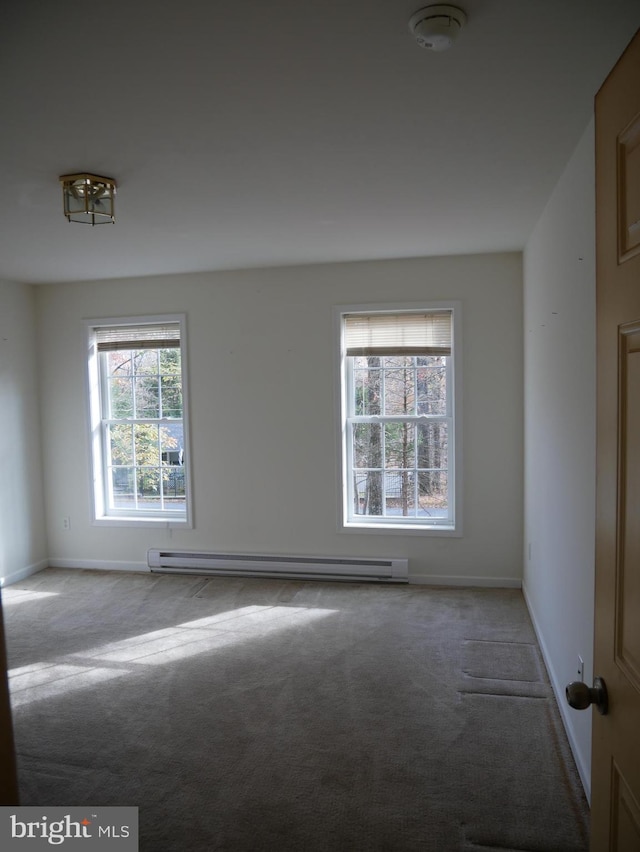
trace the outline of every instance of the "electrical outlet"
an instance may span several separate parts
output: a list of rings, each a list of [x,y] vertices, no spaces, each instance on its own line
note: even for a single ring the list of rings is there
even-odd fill
[[[581,656],[578,655],[577,678],[580,682],[584,682],[584,662]]]
[[[70,517],[67,516],[62,519],[62,524],[63,530],[67,531],[70,530],[70,525],[71,527],[70,521]]]

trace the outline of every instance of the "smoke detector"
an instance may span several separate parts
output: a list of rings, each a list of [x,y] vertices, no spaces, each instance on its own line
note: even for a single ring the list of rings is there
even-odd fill
[[[414,13],[409,22],[409,29],[420,47],[439,52],[449,48],[466,22],[466,14],[459,8],[449,5],[432,5],[423,8]]]

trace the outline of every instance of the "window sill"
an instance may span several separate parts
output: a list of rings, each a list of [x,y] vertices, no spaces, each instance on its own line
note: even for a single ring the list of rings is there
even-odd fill
[[[92,520],[93,526],[120,527],[153,528],[171,528],[192,529],[192,524],[187,518],[153,517],[118,516],[103,516]]]
[[[340,527],[340,532],[357,533],[364,533],[400,535],[420,535],[442,537],[462,537],[462,528],[451,525],[430,526],[414,524],[392,524],[357,522],[344,522]]]

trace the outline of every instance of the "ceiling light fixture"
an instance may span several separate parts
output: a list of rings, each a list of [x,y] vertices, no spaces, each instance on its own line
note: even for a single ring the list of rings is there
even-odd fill
[[[59,178],[63,188],[63,196],[64,214],[69,222],[76,222],[94,225],[105,223],[111,223],[115,222],[114,205],[114,198],[116,191],[116,182],[111,178],[103,177],[87,173],[64,175]]]
[[[466,24],[466,14],[459,8],[449,5],[432,5],[423,8],[414,13],[409,22],[409,29],[420,47],[440,52],[448,49],[457,37],[461,29]]]

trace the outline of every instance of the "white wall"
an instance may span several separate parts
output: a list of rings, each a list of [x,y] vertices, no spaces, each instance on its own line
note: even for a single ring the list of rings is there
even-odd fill
[[[28,285],[0,281],[0,409],[2,420],[2,475],[0,479],[0,582],[11,582],[45,566],[47,556],[42,488],[38,396],[38,385],[36,368],[35,301],[34,288]]]
[[[55,564],[98,566],[102,564],[144,565],[147,547],[173,544],[182,547],[270,553],[409,556],[411,578],[505,584],[520,582],[522,542],[522,255],[513,253],[152,277],[107,282],[40,286],[36,297],[42,346],[41,370],[46,501],[50,557]],[[335,304],[460,299],[463,308],[464,430],[464,537],[455,540],[422,536],[338,532],[337,450],[333,362],[335,346],[332,311]],[[195,529],[189,531],[106,529],[90,525],[81,318],[186,311],[188,324]],[[61,528],[65,515],[71,518],[71,530]]]
[[[593,121],[582,137],[527,244],[524,255],[525,420],[525,517],[524,588],[585,788],[589,789],[591,733],[591,713],[571,710],[564,699],[565,684],[576,679],[578,654],[584,659],[586,682],[593,677],[594,533],[595,481],[595,208]]]

